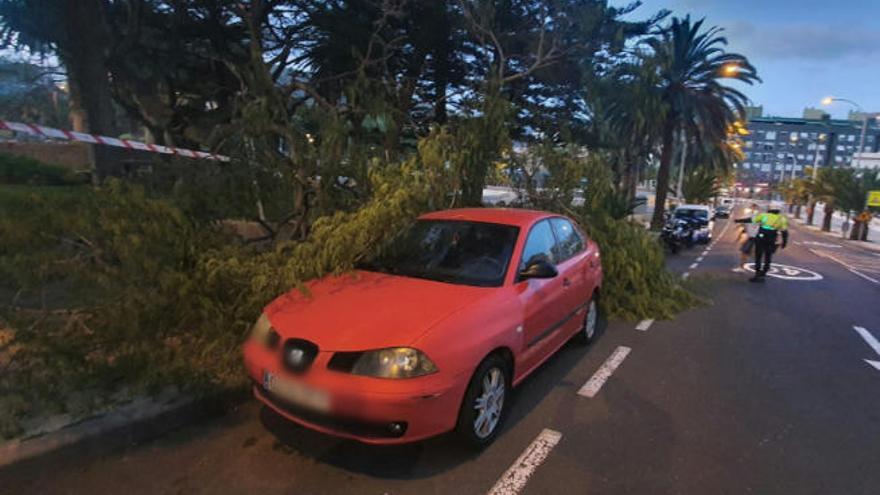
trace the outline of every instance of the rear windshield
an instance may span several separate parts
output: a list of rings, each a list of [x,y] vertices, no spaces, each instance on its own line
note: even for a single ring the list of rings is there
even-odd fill
[[[503,282],[519,231],[518,227],[491,223],[445,220],[420,220],[386,247],[381,254],[359,265],[361,269],[457,284],[481,286],[500,286]]]
[[[675,218],[689,218],[708,219],[708,213],[706,210],[698,209],[680,209],[675,209]]]

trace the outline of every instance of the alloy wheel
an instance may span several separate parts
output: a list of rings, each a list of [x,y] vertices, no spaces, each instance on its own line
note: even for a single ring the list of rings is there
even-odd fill
[[[481,393],[476,399],[474,409],[478,412],[473,423],[474,433],[480,438],[485,438],[491,435],[497,426],[501,417],[505,395],[505,379],[502,371],[498,367],[493,367],[483,376]]]
[[[595,334],[597,325],[597,306],[595,300],[591,300],[588,306],[588,313],[586,316],[584,326],[584,331],[587,339],[591,340]]]

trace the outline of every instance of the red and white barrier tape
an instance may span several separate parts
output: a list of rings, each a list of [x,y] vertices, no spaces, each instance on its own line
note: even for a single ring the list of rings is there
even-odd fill
[[[40,136],[49,138],[98,144],[156,153],[176,155],[189,158],[205,159],[223,161],[229,161],[229,157],[212,153],[145,143],[141,142],[64,130],[30,124],[0,120],[0,129]]]

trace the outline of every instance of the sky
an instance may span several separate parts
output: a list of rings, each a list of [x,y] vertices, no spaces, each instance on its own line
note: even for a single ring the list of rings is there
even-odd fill
[[[800,117],[805,107],[821,107],[821,99],[827,96],[843,97],[858,102],[864,111],[880,112],[880,0],[643,0],[642,5],[630,17],[644,18],[661,9],[671,10],[674,15],[682,17],[690,12],[692,18],[706,18],[705,24],[722,27],[729,42],[728,49],[746,56],[756,68],[763,82],[742,88],[756,105],[763,105],[765,115]],[[852,106],[837,102],[824,109],[836,118],[845,118]],[[611,4],[617,6],[628,4],[631,0],[610,0]]]

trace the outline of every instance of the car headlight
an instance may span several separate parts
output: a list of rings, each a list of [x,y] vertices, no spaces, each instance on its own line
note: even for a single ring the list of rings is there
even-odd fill
[[[280,337],[271,324],[266,314],[263,312],[252,328],[250,338],[270,348],[275,348],[280,340]]]
[[[397,347],[364,352],[356,359],[351,369],[352,374],[384,378],[409,378],[421,376],[437,372],[436,366],[426,355],[415,349],[403,347]]]

